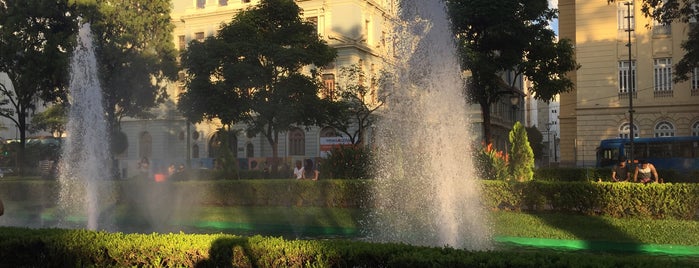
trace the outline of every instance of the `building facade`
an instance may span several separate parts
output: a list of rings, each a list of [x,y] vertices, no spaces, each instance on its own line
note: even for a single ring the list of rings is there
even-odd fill
[[[316,24],[319,36],[338,51],[336,61],[323,68],[322,79],[326,90],[332,91],[338,82],[340,69],[357,63],[368,73],[376,73],[389,66],[396,56],[391,35],[396,16],[397,0],[306,0],[297,2],[303,11],[303,18]],[[129,141],[129,148],[118,157],[122,176],[127,177],[135,172],[141,159],[148,158],[155,173],[171,164],[185,163],[192,168],[211,168],[222,137],[218,134],[222,124],[215,120],[192,125],[176,111],[177,96],[186,89],[180,80],[167,88],[171,99],[156,109],[157,119],[143,120],[126,118],[122,120],[122,129]],[[260,0],[174,0],[171,17],[175,26],[173,34],[175,47],[182,52],[190,41],[201,41],[216,34],[222,23],[230,22],[237,11],[257,5]],[[295,160],[320,157],[327,148],[329,136],[337,136],[333,130],[320,126],[308,128],[300,126],[288,132],[281,133],[278,151],[283,164],[291,165]],[[229,143],[243,169],[263,169],[271,156],[272,148],[262,136],[251,137],[244,134],[244,126],[236,125],[231,128],[235,134],[229,137]]]
[[[559,5],[559,37],[571,39],[575,45],[577,61],[582,67],[570,74],[577,90],[560,95],[560,159],[562,165],[594,166],[596,149],[602,139],[629,136],[631,126],[635,137],[651,137],[699,135],[699,82],[696,68],[689,81],[673,83],[673,64],[679,62],[685,52],[680,45],[686,40],[689,27],[695,27],[695,23],[674,23],[670,25],[663,25],[643,16],[640,1],[617,1],[608,4],[604,1],[560,0]],[[630,99],[633,104],[633,124],[630,123],[629,113]]]

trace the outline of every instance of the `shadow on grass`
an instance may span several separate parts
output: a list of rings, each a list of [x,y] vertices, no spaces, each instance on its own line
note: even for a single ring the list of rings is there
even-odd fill
[[[572,235],[575,239],[554,240],[548,239],[539,239],[533,242],[543,246],[547,244],[551,246],[576,250],[585,250],[603,252],[615,251],[613,252],[643,253],[642,244],[638,239],[629,235],[615,226],[612,225],[602,217],[596,216],[570,215],[543,213],[529,214],[534,216],[544,223]]]

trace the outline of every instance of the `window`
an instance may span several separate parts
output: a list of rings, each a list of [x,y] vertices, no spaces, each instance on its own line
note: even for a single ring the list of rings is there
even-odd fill
[[[323,77],[323,83],[324,87],[323,90],[322,97],[330,100],[334,99],[335,83],[335,78],[334,74],[323,74],[322,79]]]
[[[178,48],[181,52],[182,51],[186,49],[186,40],[184,35],[179,35],[178,38]]]
[[[227,6],[228,4],[228,0],[220,0],[218,1],[219,5],[220,6]]]
[[[320,34],[318,32],[318,17],[314,17],[316,16],[307,18],[307,21],[314,25],[315,27],[315,29],[314,34],[316,35]]]
[[[242,0],[240,1],[244,4],[250,3],[252,1],[248,0]]]
[[[622,138],[629,138],[629,131],[630,133],[629,123],[623,123],[619,129],[619,137]],[[634,133],[634,137],[636,138],[639,137],[639,133],[638,128],[635,124],[633,129]]]
[[[665,121],[663,121],[656,124],[655,129],[655,137],[670,137],[675,136],[675,129],[673,125],[669,122]]]
[[[699,67],[695,67],[694,69],[693,67],[693,72],[691,80],[691,94],[692,96],[696,96],[699,95]]]
[[[206,4],[206,0],[197,0],[197,8],[200,9],[204,9]]]
[[[326,127],[322,129],[320,133],[320,137],[340,137],[341,135],[341,134],[337,132],[334,128],[330,127]]]
[[[620,31],[633,30],[635,27],[635,13],[633,1],[629,2],[623,1],[617,1],[617,12],[618,30]],[[629,3],[630,5],[630,11],[629,8]]]
[[[203,42],[205,37],[204,32],[196,32],[195,35],[195,39],[200,42]]]
[[[143,159],[144,158],[150,159],[152,156],[152,139],[151,135],[147,132],[142,132],[140,136],[139,137],[139,158]]]
[[[655,36],[663,36],[670,35],[671,33],[671,25],[669,24],[665,24],[654,20],[654,23],[652,27],[652,34]]]
[[[692,126],[692,136],[699,136],[699,121],[695,122]]]
[[[618,77],[619,81],[619,92],[620,96],[628,94],[630,92],[636,92],[636,60],[629,61],[619,61]]]
[[[254,145],[251,143],[247,143],[246,146],[246,157],[250,158],[254,157]]]
[[[305,155],[305,136],[304,131],[298,128],[293,128],[289,133],[289,155]]]
[[[657,97],[672,97],[672,58],[659,58],[654,60],[654,95]]]
[[[195,144],[192,147],[192,153],[191,151],[192,157],[193,158],[199,158],[199,145]]]

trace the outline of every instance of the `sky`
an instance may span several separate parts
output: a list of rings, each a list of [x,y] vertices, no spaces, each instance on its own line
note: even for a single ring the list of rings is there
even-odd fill
[[[555,20],[551,22],[551,26],[556,33],[557,36],[558,34],[558,19]],[[548,0],[549,4],[550,7],[557,8],[558,6],[558,0]]]

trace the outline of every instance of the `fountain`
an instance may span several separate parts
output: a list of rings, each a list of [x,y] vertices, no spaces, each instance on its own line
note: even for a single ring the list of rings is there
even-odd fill
[[[80,27],[76,49],[71,60],[71,75],[69,87],[69,100],[71,104],[66,129],[67,137],[64,141],[59,167],[60,173],[59,180],[61,189],[59,198],[60,214],[64,216],[73,215],[85,215],[87,224],[86,229],[94,230],[98,228],[98,218],[100,210],[100,198],[102,189],[110,189],[107,180],[109,174],[108,170],[109,156],[108,135],[104,113],[101,88],[97,73],[98,69],[93,46],[90,25],[86,23]],[[75,227],[64,218],[59,225],[63,227]]]
[[[396,81],[386,101],[387,106],[377,130],[377,181],[374,191],[374,210],[370,214],[366,225],[368,239],[377,242],[396,242],[428,246],[444,246],[474,250],[483,250],[491,248],[491,231],[488,227],[479,197],[479,183],[474,172],[471,158],[472,134],[469,130],[466,107],[466,100],[463,94],[462,80],[454,41],[443,0],[403,0],[400,7],[401,24],[395,32],[398,48],[396,55],[406,55],[398,65]]]

